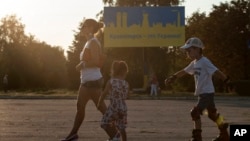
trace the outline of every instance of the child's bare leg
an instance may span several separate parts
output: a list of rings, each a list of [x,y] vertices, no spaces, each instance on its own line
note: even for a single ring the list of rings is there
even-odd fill
[[[125,129],[121,129],[120,132],[122,139],[122,141],[127,141],[126,129],[125,131]]]
[[[103,128],[108,135],[110,139],[113,139],[115,136],[117,132],[117,131],[116,127],[112,125],[102,124],[101,123],[101,128]]]

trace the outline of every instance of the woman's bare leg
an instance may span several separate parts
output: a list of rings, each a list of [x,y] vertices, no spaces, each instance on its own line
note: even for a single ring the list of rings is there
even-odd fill
[[[77,104],[77,110],[74,121],[73,127],[70,133],[67,137],[68,138],[72,136],[73,135],[77,134],[78,131],[84,119],[85,115],[85,111],[86,105],[89,99],[90,99],[87,88],[83,86],[80,86],[78,93]]]

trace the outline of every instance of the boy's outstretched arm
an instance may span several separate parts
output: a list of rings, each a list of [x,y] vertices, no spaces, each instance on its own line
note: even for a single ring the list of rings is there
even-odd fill
[[[183,70],[181,70],[177,72],[172,75],[166,79],[165,80],[165,85],[167,85],[174,82],[177,78],[184,76],[184,75],[188,73]]]
[[[177,72],[174,74],[177,78],[184,76],[184,75],[188,73],[183,70],[181,70]]]

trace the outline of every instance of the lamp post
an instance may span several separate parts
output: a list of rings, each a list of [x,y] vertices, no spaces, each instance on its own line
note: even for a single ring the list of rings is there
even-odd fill
[[[173,58],[171,58],[173,67],[173,70],[175,73],[176,69],[176,46],[169,46],[168,49],[167,53],[171,55],[172,56],[173,54]]]
[[[176,48],[177,50],[176,46],[168,46],[167,54],[169,54],[171,56],[172,64],[171,64],[173,69],[172,70],[174,73],[176,70]],[[175,91],[172,87],[172,92],[174,95]]]

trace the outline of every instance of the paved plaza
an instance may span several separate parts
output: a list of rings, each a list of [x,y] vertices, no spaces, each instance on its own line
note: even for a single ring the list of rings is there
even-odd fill
[[[76,99],[0,99],[0,141],[58,141],[67,135],[72,126],[76,108]],[[193,125],[189,112],[192,107],[196,103],[196,99],[174,98],[169,99],[159,100],[127,100],[127,104],[129,109],[128,114],[128,124],[127,131],[128,141],[183,141],[188,140],[191,136],[191,132]],[[216,99],[217,108],[227,121],[233,124],[250,124],[250,105],[249,98],[243,98],[232,97],[228,98],[222,98]],[[100,127],[101,113],[97,111],[92,101],[87,104],[85,120],[80,129],[79,134],[80,137],[78,141],[104,141],[108,138],[104,131]],[[214,123],[209,120],[206,116],[202,116],[203,126],[203,132],[202,132],[204,141],[209,141],[217,135],[218,131]],[[110,101],[106,101],[107,105]]]

